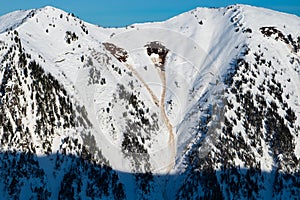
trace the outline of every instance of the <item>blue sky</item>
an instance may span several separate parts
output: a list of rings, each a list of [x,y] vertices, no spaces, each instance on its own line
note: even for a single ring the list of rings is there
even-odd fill
[[[49,5],[59,8],[72,13],[84,20],[94,24],[111,27],[128,25],[136,22],[157,21],[164,20],[181,13],[192,9],[196,7],[220,7],[238,3],[241,4],[246,4],[263,7],[290,13],[300,16],[300,0],[287,0],[283,1],[261,0],[236,1],[230,0],[183,0],[108,0],[40,0],[0,0],[0,15],[16,10],[23,9],[40,8]]]

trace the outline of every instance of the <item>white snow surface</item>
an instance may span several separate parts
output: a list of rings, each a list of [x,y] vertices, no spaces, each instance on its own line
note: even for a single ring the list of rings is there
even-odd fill
[[[237,34],[233,38],[234,26],[227,21],[233,14],[227,12],[227,8],[215,9],[199,8],[172,18],[164,22],[137,24],[124,28],[104,28],[89,24],[75,18],[61,10],[48,6],[42,9],[31,11],[17,11],[0,17],[0,32],[4,32],[9,27],[15,28],[20,33],[23,44],[28,51],[41,56],[34,58],[42,63],[44,68],[62,82],[70,94],[79,100],[85,105],[99,135],[95,136],[105,156],[111,159],[113,168],[124,171],[131,171],[124,164],[123,157],[120,150],[121,135],[115,139],[107,138],[107,131],[98,125],[97,114],[99,104],[106,104],[115,89],[115,83],[127,78],[116,77],[109,72],[105,73],[110,84],[103,87],[95,85],[87,86],[86,80],[80,59],[81,55],[90,56],[94,52],[101,54],[105,51],[100,43],[109,42],[126,50],[129,55],[128,62],[123,64],[122,70],[127,69],[125,65],[131,65],[155,94],[160,101],[163,84],[159,77],[158,71],[147,55],[144,46],[153,41],[159,41],[170,50],[166,60],[166,87],[165,108],[175,133],[176,142],[177,160],[181,157],[186,144],[194,137],[193,131],[188,129],[194,125],[196,116],[192,114],[195,107],[195,103],[206,93],[216,94],[215,87],[211,86],[218,83],[228,68],[232,58],[236,56],[243,44],[247,43],[248,38],[241,34]],[[253,30],[252,37],[261,38],[259,28],[263,26],[281,26],[287,32],[300,33],[298,17],[265,9],[242,5],[237,5],[237,20]],[[65,31],[75,32],[79,39],[71,44],[65,42]],[[162,133],[158,138],[157,149],[166,149],[166,136]],[[90,34],[84,33],[80,26],[83,22],[88,29]],[[299,155],[300,143],[296,142],[297,155]],[[147,96],[149,106],[153,106],[150,96]],[[166,103],[171,100],[173,104],[172,108]],[[154,157],[154,162],[159,162],[159,158]],[[92,56],[92,61],[97,63],[96,58]],[[34,17],[29,17],[29,13],[34,13]],[[101,66],[102,70],[107,70],[105,66]],[[199,21],[203,21],[203,25],[199,25]],[[117,62],[112,56],[112,62]],[[299,76],[297,76],[295,81],[299,81]],[[298,105],[296,112],[300,112]],[[217,89],[222,90],[223,86]],[[269,20],[259,20],[265,18]],[[279,56],[283,53],[278,52]],[[221,46],[225,48],[217,48]]]

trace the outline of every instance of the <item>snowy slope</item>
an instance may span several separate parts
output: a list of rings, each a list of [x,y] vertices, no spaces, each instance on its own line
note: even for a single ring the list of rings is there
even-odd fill
[[[0,194],[7,199],[81,199],[197,199],[201,198],[216,199],[246,199],[250,198],[267,199],[281,199],[299,196],[299,161],[300,157],[299,114],[300,21],[299,17],[260,8],[243,5],[236,5],[218,9],[198,8],[163,22],[136,24],[122,28],[103,28],[84,22],[73,15],[49,6],[41,9],[26,11],[17,11],[0,17],[0,126],[0,173],[4,179],[0,181]]]

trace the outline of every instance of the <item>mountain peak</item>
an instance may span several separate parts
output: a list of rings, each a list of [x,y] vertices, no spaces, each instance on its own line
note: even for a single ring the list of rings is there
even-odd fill
[[[19,26],[23,23],[25,22],[28,17],[32,16],[32,14],[36,11],[34,10],[18,10],[20,11],[15,11],[4,15],[0,17],[0,33],[6,32],[6,31],[17,28]]]
[[[46,5],[48,6],[44,6],[44,7],[40,9],[51,10],[61,10],[56,7],[50,5]]]
[[[7,31],[12,30],[20,26],[27,21],[28,18],[31,18],[36,16],[37,15],[41,14],[45,14],[48,16],[57,17],[61,14],[66,14],[66,12],[58,8],[51,6],[45,6],[45,7],[37,9],[23,10],[16,11],[8,13],[0,17],[0,33],[6,32]]]
[[[59,13],[68,13],[63,10],[53,6],[48,5],[39,9],[36,10],[38,10],[49,14],[54,13],[52,14]]]

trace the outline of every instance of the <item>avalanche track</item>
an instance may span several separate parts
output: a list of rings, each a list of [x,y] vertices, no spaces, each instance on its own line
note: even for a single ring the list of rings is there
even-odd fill
[[[161,80],[162,90],[160,101],[158,99],[151,88],[150,87],[146,82],[132,66],[128,64],[124,64],[135,76],[143,85],[145,87],[152,98],[154,104],[160,108],[161,115],[166,126],[168,130],[169,135],[168,144],[168,149],[169,149],[171,153],[170,157],[172,161],[169,165],[159,169],[158,173],[166,168],[168,173],[170,173],[172,169],[174,169],[175,160],[176,154],[175,137],[173,131],[173,127],[166,113],[165,108],[166,85],[166,77],[165,72],[160,68],[162,67],[154,67],[156,68]]]

